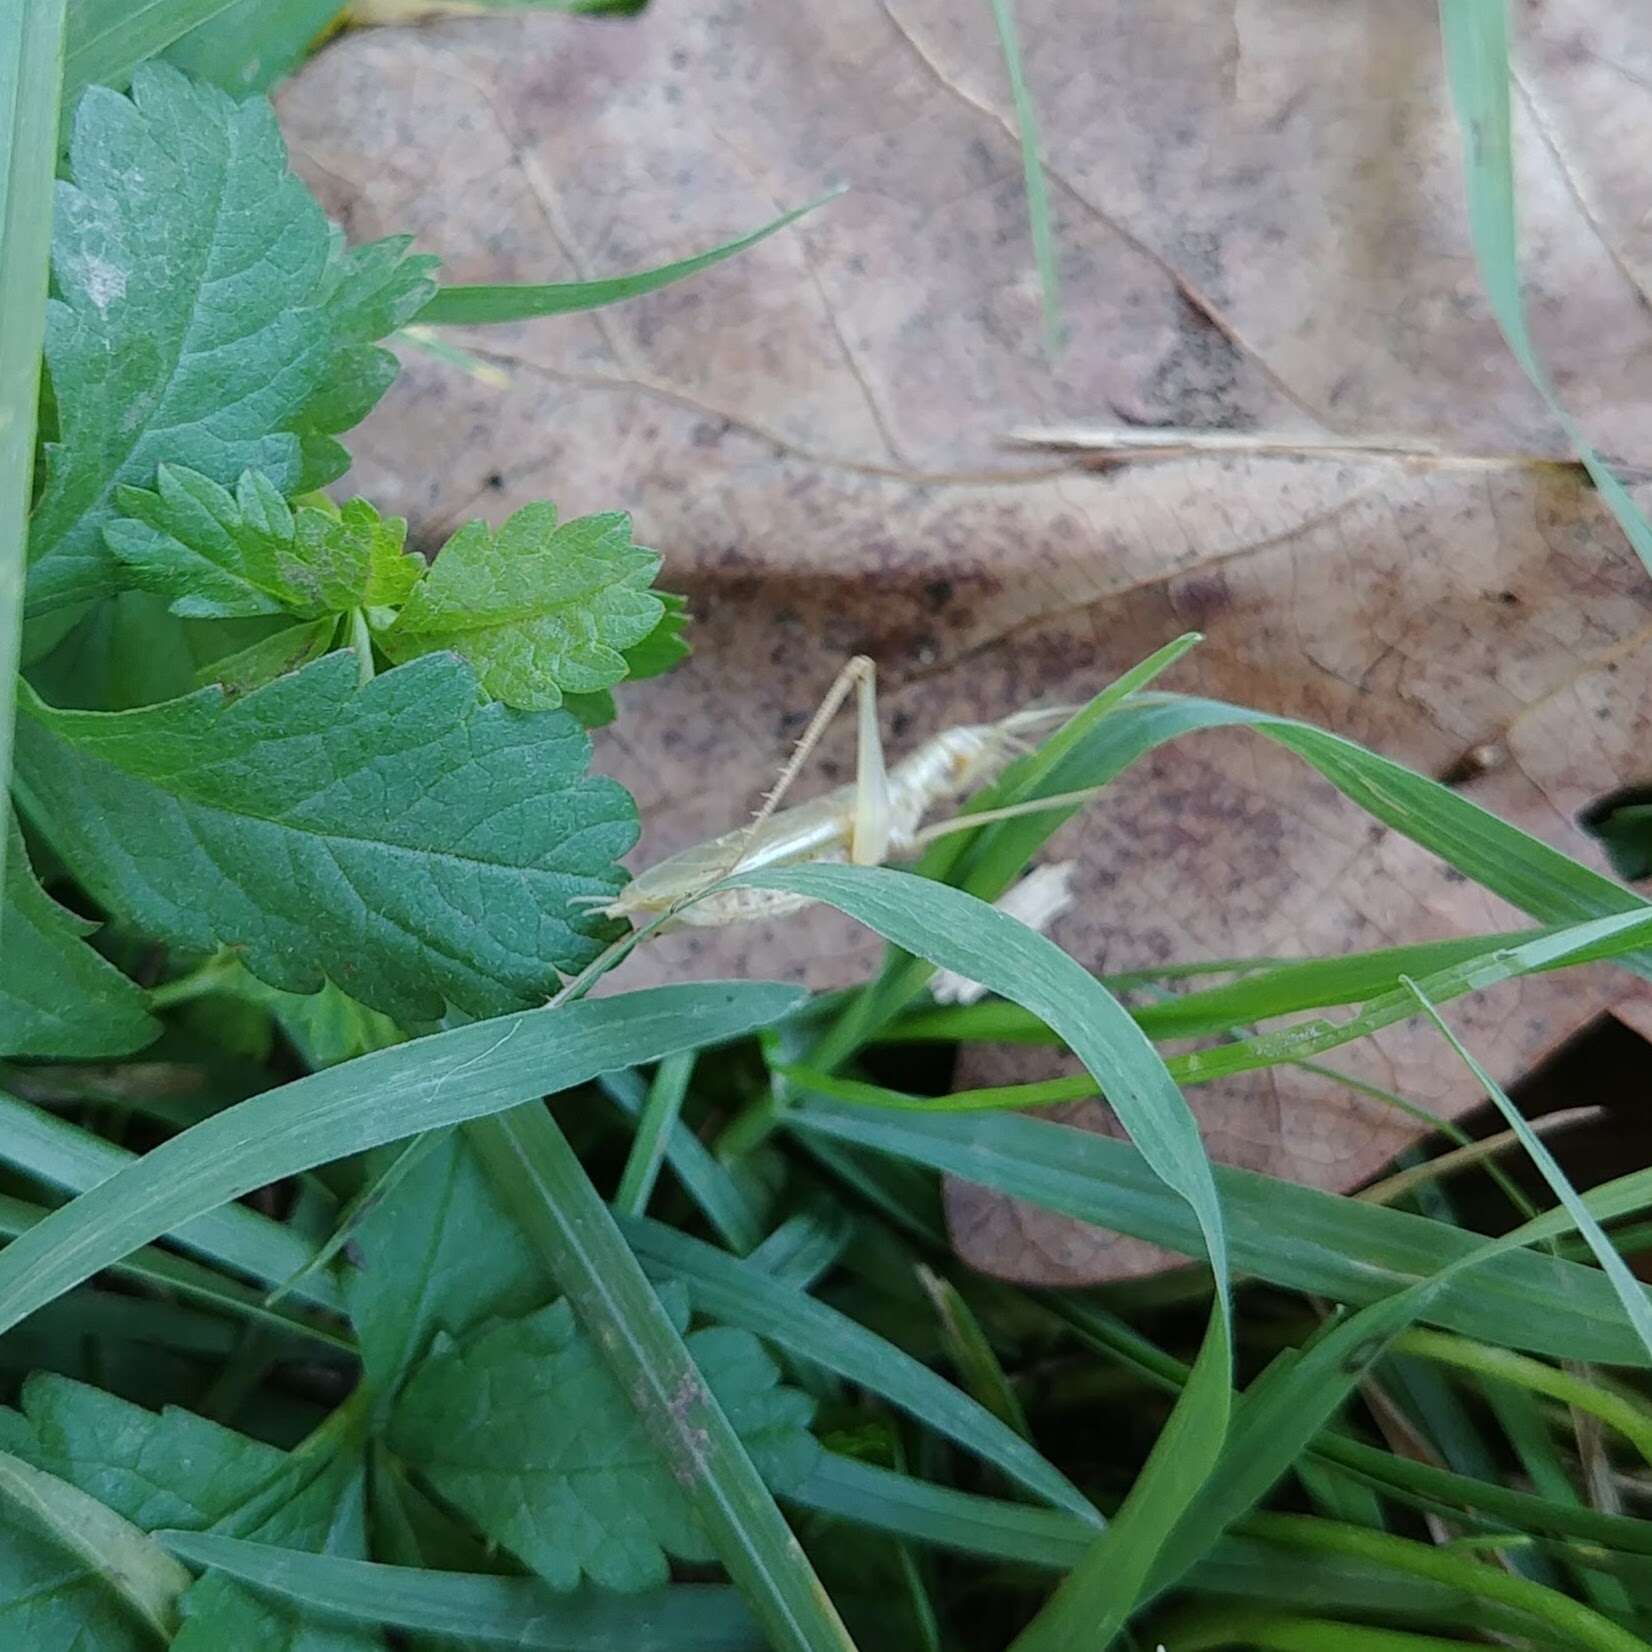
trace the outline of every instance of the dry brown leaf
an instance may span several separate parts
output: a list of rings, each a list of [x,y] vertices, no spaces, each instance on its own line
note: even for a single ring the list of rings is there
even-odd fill
[[[297,161],[357,237],[412,228],[458,280],[574,279],[644,267],[717,243],[841,180],[853,191],[790,232],[685,285],[606,312],[457,336],[511,379],[503,391],[419,355],[358,440],[357,484],[433,540],[459,520],[551,496],[570,513],[626,506],[698,614],[694,661],[631,697],[599,760],[638,794],[650,859],[742,819],[845,655],[865,649],[881,662],[896,748],[950,722],[998,716],[1036,697],[1075,699],[1189,626],[1209,636],[1169,684],[1312,719],[1466,789],[1524,826],[1599,865],[1573,820],[1590,799],[1645,774],[1652,723],[1652,585],[1575,471],[1519,457],[1563,455],[1555,429],[1502,344],[1479,294],[1429,0],[1137,6],[1054,0],[1022,19],[1028,74],[1042,110],[1071,341],[1053,367],[1043,358],[1018,154],[988,8],[927,0],[849,0],[811,9],[726,0],[615,26],[536,16],[355,36],[330,47],[281,98]],[[1335,952],[1518,924],[1509,909],[1370,822],[1284,752],[1240,733],[1208,734],[1145,760],[1052,846],[1079,861],[1078,906],[1052,933],[1101,970],[1238,954]],[[1604,449],[1644,467],[1652,355],[1643,156],[1652,152],[1652,16],[1592,0],[1545,6],[1522,42],[1519,166],[1534,328],[1566,398]],[[1338,1189],[1358,1185],[1416,1133],[1385,1105],[1291,1070],[1190,1092],[1217,1158]],[[689,971],[854,980],[876,951],[846,920],[821,915],[658,942],[626,968],[630,985]],[[958,1186],[949,1203],[962,1254],[1010,1277],[1079,1282],[1157,1264],[1145,1248]],[[1601,968],[1508,985],[1453,1012],[1469,1042],[1507,1080],[1633,991],[1628,977]],[[1258,451],[1199,450],[1107,467],[1007,442],[1012,430],[1125,425],[1266,434]],[[1337,1055],[1343,1068],[1450,1115],[1478,1099],[1439,1040],[1411,1026]],[[965,1083],[1043,1076],[1056,1064],[1036,1051],[970,1054]],[[1290,457],[1269,445],[1298,433],[1319,452]],[[840,740],[821,778],[845,773]]]

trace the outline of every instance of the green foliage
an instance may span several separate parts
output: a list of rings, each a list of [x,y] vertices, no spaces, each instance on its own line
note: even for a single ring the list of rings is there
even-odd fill
[[[301,491],[337,477],[348,461],[333,436],[360,418],[390,383],[395,360],[372,342],[417,311],[430,292],[430,259],[406,259],[403,241],[346,253],[306,189],[290,171],[271,111],[261,100],[242,103],[151,63],[134,73],[131,98],[95,87],[79,101],[70,147],[70,182],[59,191],[53,246],[55,296],[48,311],[46,353],[57,426],[30,531],[29,613],[42,614],[108,594],[122,583],[102,533],[117,514],[120,484],[150,485],[161,462],[194,469],[224,483],[255,467],[286,491]]]
[[[576,916],[568,898],[619,887],[614,860],[636,840],[631,800],[613,782],[584,776],[589,741],[566,715],[516,712],[482,699],[470,670],[452,656],[432,656],[357,689],[355,660],[341,652],[230,701],[216,688],[127,713],[60,712],[31,697],[19,726],[18,772],[53,844],[100,901],[177,947],[205,954],[227,945],[265,982],[289,992],[317,991],[327,977],[367,1004],[402,1020],[434,1021],[449,1003],[477,1016],[520,1007],[555,991],[556,972],[585,965],[599,948],[600,923]]]
[[[288,613],[307,618],[340,614],[358,606],[402,603],[424,573],[423,562],[403,550],[406,522],[382,519],[367,501],[353,500],[338,511],[305,504],[291,509],[273,483],[259,471],[244,471],[233,494],[201,474],[163,463],[158,469],[156,493],[123,486],[116,494],[123,516],[104,529],[104,541],[138,587],[168,598],[171,612],[186,617],[232,617]]]
[[[370,502],[318,496],[395,369],[381,342],[410,320],[483,322],[591,308],[683,279],[791,221],[663,268],[585,283],[435,290],[402,238],[350,250],[288,168],[269,108],[137,59],[161,46],[242,91],[301,55],[319,12],[208,0],[73,0],[67,85],[105,77],[78,102],[59,195],[43,394],[38,394],[60,14],[0,2],[0,106],[16,152],[1,176],[0,501],[20,524],[33,477],[29,650],[0,884],[0,1384],[0,1643],[46,1652],[359,1652],[394,1645],[853,1652],[835,1597],[866,1648],[1288,1645],[1652,1647],[1652,1527],[1634,1502],[1652,1429],[1652,1296],[1619,1255],[1652,1198],[1643,1168],[1579,1194],[1509,1095],[1469,1060],[1558,1205],[1461,1218],[1421,1164],[1391,1209],[1209,1163],[1182,1086],[1287,1066],[1496,984],[1589,961],[1652,974],[1652,904],[1391,760],[1302,722],[1152,689],[1196,638],[1178,638],[1115,681],[974,807],[1102,788],[1171,739],[1257,734],[1541,926],[1327,959],[1192,961],[1104,982],[990,906],[1073,809],[1045,810],[938,840],[913,875],[807,864],[751,879],[840,906],[890,941],[885,969],[858,993],[816,1001],[779,984],[701,982],[581,996],[631,945],[589,911],[619,888],[638,824],[630,797],[586,768],[617,687],[682,659],[687,614],[618,510],[561,523],[549,503],[460,529],[428,567]],[[967,1280],[949,1253],[941,1174],[1206,1260],[1211,1270],[1095,1296]],[[1518,311],[1503,9],[1446,3],[1447,67],[1467,131],[1475,241],[1510,342],[1547,392]],[[1069,1050],[1083,1074],[947,1094],[953,1044],[1008,1038]],[[1623,877],[1644,871],[1645,800],[1624,792],[1590,816]],[[1017,1112],[1101,1092],[1129,1142]],[[996,5],[1032,185],[1040,185],[1030,105],[1008,4]],[[942,1010],[922,994],[937,964],[981,981],[997,998]],[[666,1583],[675,1567],[718,1567],[730,1585]],[[1051,274],[1047,202],[1033,189],[1034,241]]]
[[[629,518],[616,513],[558,524],[552,505],[536,503],[516,512],[496,531],[477,521],[455,533],[380,638],[387,653],[403,662],[436,650],[451,650],[472,663],[485,690],[509,704],[538,710],[559,706],[564,692],[590,694],[605,691],[629,674],[624,650],[641,646],[666,616],[663,605],[648,589],[660,563],[657,554],[631,545]]]
[[[527,1318],[503,1322],[459,1344],[444,1337],[408,1382],[391,1422],[389,1441],[449,1501],[558,1590],[575,1588],[582,1575],[607,1588],[634,1592],[666,1581],[665,1554],[699,1562],[714,1558],[687,1496],[651,1442],[626,1394],[606,1370],[566,1304],[560,1301]],[[783,1491],[803,1479],[813,1461],[813,1441],[806,1428],[814,1406],[806,1395],[777,1383],[778,1371],[746,1332],[712,1329],[691,1333],[686,1340],[707,1383],[772,1485]],[[661,1295],[680,1331],[688,1319],[685,1293],[672,1290]]]
[[[84,940],[97,927],[62,908],[37,884],[14,818],[8,817],[4,875],[4,945],[0,947],[0,1053],[11,1056],[80,1057],[125,1055],[151,1042],[160,1029],[148,1012],[143,993]]]

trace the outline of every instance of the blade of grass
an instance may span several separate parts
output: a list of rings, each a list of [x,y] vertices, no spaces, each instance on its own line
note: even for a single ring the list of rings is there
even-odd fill
[[[124,88],[135,65],[165,49],[192,29],[230,9],[238,0],[71,0],[68,10],[67,49],[62,72],[64,108],[86,85],[101,84]]]
[[[1462,132],[1469,225],[1475,253],[1490,305],[1509,348],[1561,426],[1641,561],[1652,573],[1652,528],[1620,481],[1600,457],[1562,403],[1531,339],[1520,285],[1510,97],[1509,27],[1505,0],[1440,0],[1441,27],[1450,96]]]
[[[1011,1429],[975,1401],[915,1359],[848,1316],[778,1280],[749,1261],[733,1257],[662,1224],[642,1219],[623,1219],[620,1227],[637,1258],[655,1277],[682,1282],[697,1310],[719,1322],[750,1330],[790,1354],[805,1359],[877,1395],[989,1464],[1034,1494],[1099,1527],[1100,1518],[1083,1494]]]
[[[258,1292],[224,1276],[194,1259],[145,1246],[111,1266],[111,1270],[164,1296],[174,1294],[225,1315],[264,1325],[282,1337],[306,1339],[326,1351],[355,1355],[355,1344],[346,1336],[266,1306]],[[0,1237],[15,1238],[45,1219],[49,1210],[9,1196],[0,1196]]]
[[[740,1440],[703,1378],[634,1255],[555,1121],[542,1105],[528,1105],[472,1124],[466,1133],[502,1199],[584,1325],[700,1516],[713,1547],[777,1648],[808,1652],[852,1652],[853,1643]]]
[[[657,1068],[645,1102],[634,1141],[624,1167],[614,1201],[616,1209],[627,1215],[640,1216],[646,1211],[671,1135],[678,1125],[681,1108],[694,1065],[694,1054],[691,1050],[667,1058]]]
[[[0,800],[9,788],[26,561],[27,520],[30,509],[47,294],[65,16],[63,0],[0,0],[0,318],[0,596]],[[0,830],[0,883],[5,871],[6,833]]]
[[[83,1193],[137,1162],[137,1156],[79,1127],[33,1108],[0,1091],[0,1161],[51,1185],[72,1193]],[[269,1268],[302,1269],[310,1259],[312,1248],[300,1234],[245,1207],[230,1203],[169,1230],[168,1236],[182,1246],[245,1273],[270,1278]],[[324,1273],[306,1281],[300,1296],[319,1306],[339,1309],[341,1302],[336,1280]]]
[[[442,286],[415,318],[420,325],[485,325],[595,309],[652,292],[687,278],[743,252],[843,193],[840,188],[783,214],[757,230],[696,255],[655,268],[597,280],[542,284],[475,284]]]
[[[1202,1246],[1197,1226],[1129,1144],[1044,1120],[1011,1114],[923,1117],[850,1108],[802,1098],[787,1112],[787,1126],[893,1155],[1193,1256]],[[1295,1290],[1358,1306],[1428,1278],[1484,1241],[1448,1224],[1219,1165],[1214,1176],[1223,1201],[1235,1270]],[[1453,1280],[1430,1305],[1427,1320],[1470,1337],[1566,1359],[1646,1366],[1647,1352],[1625,1323],[1615,1293],[1597,1269],[1515,1249],[1570,1229],[1570,1216],[1561,1209],[1505,1235],[1506,1252],[1481,1263],[1471,1280]],[[1652,1202],[1652,1172],[1640,1172],[1592,1190],[1587,1199],[1597,1218]]]
[[[782,889],[824,901],[872,928],[894,945],[1031,1009],[1058,1031],[1100,1086],[1148,1165],[1191,1211],[1216,1282],[1214,1306],[1195,1368],[1120,1512],[1035,1621],[1013,1644],[1021,1652],[1050,1652],[1082,1635],[1103,1646],[1132,1613],[1158,1551],[1217,1463],[1226,1431],[1232,1380],[1232,1331],[1227,1244],[1219,1196],[1193,1115],[1151,1044],[1114,997],[1055,944],[967,892],[881,868],[813,865],[747,873],[732,882]]]
[[[1042,164],[1036,114],[1025,76],[1013,0],[989,0],[1011,93],[1022,158],[1027,213],[1040,288],[1046,350],[1053,360],[1062,347],[1064,331],[1061,312],[1060,278],[1046,180]]]
[[[0,1251],[0,1331],[140,1246],[257,1187],[327,1162],[580,1084],[612,1066],[657,1061],[675,1051],[765,1025],[798,1006],[802,995],[794,988],[756,982],[673,986],[497,1018],[369,1054],[244,1101],[175,1136],[51,1215]],[[271,1267],[264,1277],[281,1278],[292,1270]]]
[[[753,1251],[763,1239],[762,1223],[738,1181],[687,1126],[678,1120],[666,1134],[665,1158],[682,1186],[724,1244],[741,1255]],[[601,1074],[598,1084],[613,1105],[632,1119],[640,1118],[647,1096],[638,1074],[627,1069]]]
[[[1647,1643],[1586,1606],[1554,1591],[1462,1554],[1409,1539],[1304,1516],[1270,1515],[1254,1517],[1250,1525],[1255,1534],[1303,1551],[1371,1559],[1402,1574],[1459,1587],[1486,1600],[1515,1609],[1559,1633],[1564,1644],[1581,1652],[1648,1652]]]
[[[1652,928],[1652,911],[1636,908],[1624,913],[1558,929],[1539,930],[1518,945],[1480,953],[1428,976],[1421,986],[1436,1003],[1560,965],[1611,958],[1623,960],[1638,952]],[[1359,1015],[1337,1023],[1321,1018],[1165,1059],[1166,1070],[1180,1084],[1199,1083],[1241,1072],[1294,1062],[1346,1044],[1422,1012],[1411,989],[1401,986],[1367,1003]],[[960,1114],[1052,1105],[1097,1095],[1102,1089],[1092,1074],[957,1093],[941,1098],[916,1098],[798,1066],[784,1069],[792,1082],[865,1103],[905,1111]]]
[[[178,1601],[193,1580],[181,1565],[149,1536],[79,1488],[4,1452],[0,1452],[0,1506],[9,1505],[13,1512],[81,1562],[85,1570],[110,1592],[154,1635],[169,1644],[179,1622]]]
[[[983,1327],[956,1286],[927,1267],[919,1265],[918,1278],[933,1303],[951,1363],[970,1393],[1003,1423],[1031,1443],[1032,1433],[1025,1411]]]
[[[540,1579],[431,1570],[308,1553],[212,1533],[161,1530],[154,1540],[189,1564],[233,1577],[258,1591],[336,1621],[397,1628],[473,1642],[551,1652],[758,1652],[765,1644],[759,1628],[735,1590],[720,1586],[680,1585],[640,1595],[616,1595],[592,1589],[571,1597],[553,1592]]]
[[[1652,1304],[1606,1233],[1588,1209],[1553,1154],[1508,1095],[1450,1028],[1423,986],[1407,977],[1403,982],[1448,1043],[1484,1089],[1586,1241],[1614,1289],[1628,1319],[1652,1360]]]

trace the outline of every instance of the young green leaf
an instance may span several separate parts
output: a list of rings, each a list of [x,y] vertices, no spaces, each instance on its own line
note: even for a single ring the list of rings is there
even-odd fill
[[[424,574],[424,562],[404,550],[406,521],[382,518],[366,500],[354,499],[336,511],[309,505],[290,507],[270,479],[255,469],[243,472],[233,493],[199,472],[164,463],[158,467],[156,492],[122,485],[116,492],[122,516],[104,527],[104,542],[137,586],[167,598],[172,613],[188,618],[219,618],[287,613],[313,619],[359,607],[401,604]]]
[[[279,488],[294,492],[340,475],[348,460],[331,436],[361,415],[388,383],[395,364],[372,340],[417,309],[431,289],[428,261],[404,258],[404,241],[344,254],[311,194],[290,171],[272,112],[262,99],[242,104],[152,62],[136,69],[130,98],[97,86],[82,97],[73,123],[69,183],[59,189],[53,252],[56,294],[49,310],[46,349],[58,429],[31,529],[28,611],[38,615],[107,594],[123,582],[101,532],[115,516],[118,484],[150,485],[163,458],[227,483],[249,467],[264,471]]]
[[[636,841],[634,806],[616,783],[584,774],[590,743],[572,718],[485,703],[468,666],[437,655],[380,676],[358,691],[354,657],[342,651],[232,701],[214,688],[151,707],[116,714],[53,710],[30,694],[19,730],[19,772],[29,807],[75,872],[106,906],[173,945],[203,953],[230,946],[259,977],[286,991],[313,992],[330,978],[360,1001],[403,1021],[436,1020],[448,1002],[475,1016],[521,1007],[554,992],[558,970],[575,971],[598,952],[601,923],[570,908],[569,896],[617,888],[622,875],[613,862]]]
[[[505,1322],[462,1344],[441,1343],[408,1382],[390,1424],[389,1441],[441,1494],[558,1590],[572,1590],[584,1575],[604,1587],[633,1592],[667,1581],[666,1553],[697,1562],[715,1558],[688,1498],[641,1422],[632,1403],[576,1322],[566,1300],[526,1318]],[[806,1477],[817,1449],[807,1430],[813,1401],[778,1382],[778,1371],[749,1333],[711,1327],[685,1339],[714,1395],[771,1484],[781,1491]],[[660,1294],[680,1332],[688,1323],[687,1295],[669,1287]]]
[[[552,504],[524,506],[495,531],[478,520],[454,534],[379,641],[390,657],[403,662],[435,650],[452,650],[472,662],[487,692],[513,706],[543,710],[561,705],[563,693],[597,693],[612,687],[629,674],[624,650],[642,644],[666,617],[662,600],[647,589],[659,567],[658,554],[632,544],[630,518],[613,512],[559,524]]]
[[[141,1048],[159,1035],[160,1027],[148,1011],[142,990],[87,944],[84,937],[98,927],[61,908],[35,880],[17,824],[8,807],[5,824],[4,901],[0,917],[0,1055],[58,1058],[123,1055]]]

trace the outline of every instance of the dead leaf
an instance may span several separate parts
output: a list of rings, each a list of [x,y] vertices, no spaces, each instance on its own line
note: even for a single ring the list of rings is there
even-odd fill
[[[846,0],[826,9],[727,1],[604,26],[541,16],[348,37],[326,50],[281,98],[297,160],[356,237],[413,229],[458,280],[576,279],[652,265],[724,239],[841,181],[853,192],[787,233],[688,284],[594,315],[458,335],[512,381],[504,391],[420,355],[361,433],[355,482],[434,542],[456,522],[550,496],[570,513],[626,506],[698,614],[693,662],[632,694],[599,756],[639,796],[649,860],[742,819],[847,653],[878,657],[896,749],[948,723],[998,716],[1037,697],[1075,699],[1189,626],[1209,636],[1169,685],[1309,718],[1430,773],[1455,776],[1509,818],[1599,865],[1574,816],[1593,797],[1646,775],[1652,720],[1652,591],[1607,514],[1563,459],[1557,432],[1496,334],[1470,254],[1431,3],[1360,0],[1339,7],[1045,4],[1021,25],[1051,168],[1070,344],[1053,366],[1044,359],[1017,149],[988,9],[927,0]],[[1207,735],[1147,758],[1051,847],[1081,868],[1056,940],[1100,970],[1237,954],[1335,952],[1517,924],[1509,909],[1370,822],[1279,749],[1240,733]],[[1645,302],[1652,247],[1640,159],[1652,149],[1652,17],[1580,0],[1547,6],[1522,43],[1519,173],[1534,331],[1567,401],[1602,446],[1644,472],[1652,335]],[[1379,1102],[1292,1070],[1190,1092],[1217,1158],[1339,1189],[1367,1180],[1418,1128]],[[876,951],[845,919],[814,914],[752,929],[695,932],[650,946],[625,971],[630,986],[687,971],[852,981]],[[1158,1263],[1140,1247],[956,1186],[951,1211],[963,1255],[1009,1277],[1080,1282]],[[1511,1079],[1635,987],[1599,968],[1509,985],[1461,1007],[1455,1021],[1500,1078]],[[1412,1026],[1338,1055],[1347,1070],[1449,1115],[1478,1099],[1447,1050]],[[1011,445],[1011,431],[1123,426],[1264,435],[1095,469],[1084,455]],[[1042,1076],[1053,1064],[1036,1051],[970,1053],[964,1083]],[[845,777],[841,739],[819,777]]]

